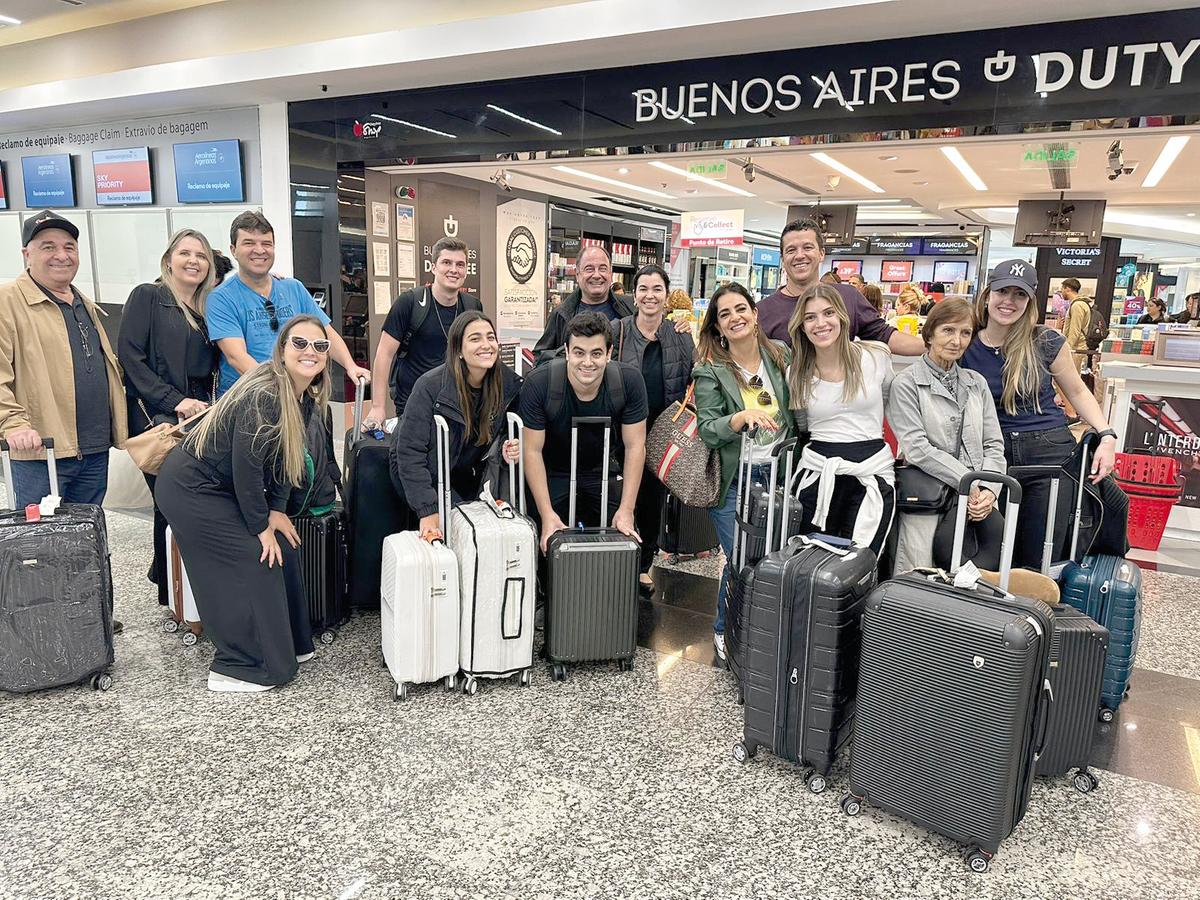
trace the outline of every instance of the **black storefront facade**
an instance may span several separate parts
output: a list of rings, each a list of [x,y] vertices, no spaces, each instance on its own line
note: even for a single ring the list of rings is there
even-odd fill
[[[1193,9],[674,62],[298,102],[289,105],[295,272],[309,286],[329,288],[336,322],[373,279],[367,180],[378,167],[392,167],[386,189],[393,204],[412,207],[417,221],[412,238],[423,232],[420,177],[395,174],[406,166],[610,154],[645,154],[720,149],[725,141],[787,137],[795,145],[934,137],[1034,134],[1067,130],[1080,121],[1128,117],[1131,124],[1191,125],[1200,117],[1200,10]],[[473,214],[482,229],[477,276],[487,285],[498,263],[489,231],[497,205],[516,195],[497,188]],[[367,315],[347,328],[373,327],[383,318],[364,295]]]

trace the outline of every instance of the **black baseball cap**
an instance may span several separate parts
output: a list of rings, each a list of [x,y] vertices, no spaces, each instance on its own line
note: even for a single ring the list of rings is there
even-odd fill
[[[79,236],[79,229],[67,219],[49,210],[43,210],[25,221],[22,230],[23,247],[29,244],[37,234],[44,230],[54,228],[66,231],[72,238],[77,240]]]
[[[1023,289],[1031,298],[1036,295],[1037,287],[1037,276],[1035,266],[1030,262],[1019,259],[1012,259],[1001,262],[992,269],[988,283],[989,290],[994,290],[1006,287],[1017,287]]]

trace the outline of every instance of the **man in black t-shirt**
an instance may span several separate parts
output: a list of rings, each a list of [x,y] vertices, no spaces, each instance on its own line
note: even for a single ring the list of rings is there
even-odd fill
[[[622,466],[619,503],[615,503],[617,489],[609,487],[609,509],[616,505],[610,524],[624,534],[638,538],[634,523],[634,509],[645,462],[647,403],[645,384],[639,371],[631,366],[609,361],[613,338],[607,318],[598,313],[582,312],[567,324],[566,357],[537,368],[526,377],[520,396],[520,414],[525,424],[524,456],[527,481],[541,524],[541,545],[544,552],[550,535],[579,523],[565,521],[569,513],[572,418],[602,416],[612,419],[611,454]],[[581,425],[578,435],[576,516],[586,524],[599,524],[603,465],[603,429],[598,425]]]
[[[468,263],[468,247],[463,241],[443,237],[433,247],[433,282],[431,287],[420,286],[399,296],[388,313],[372,365],[372,383],[378,385],[389,384],[397,416],[401,415],[416,379],[427,371],[445,362],[448,331],[458,314],[467,310],[483,310],[479,298],[459,291],[466,279]],[[371,404],[363,423],[364,431],[375,430],[385,419],[385,399],[381,389],[373,392]]]

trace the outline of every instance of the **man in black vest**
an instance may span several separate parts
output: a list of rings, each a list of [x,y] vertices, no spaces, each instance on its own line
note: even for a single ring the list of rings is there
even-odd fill
[[[544,333],[533,348],[538,363],[544,362],[558,354],[566,340],[568,323],[580,312],[593,312],[601,314],[610,322],[632,315],[636,312],[629,299],[612,291],[612,267],[607,251],[599,245],[590,245],[582,249],[577,258],[576,271],[579,287],[550,313]]]
[[[607,416],[612,421],[611,455],[623,461],[619,503],[610,524],[624,534],[636,537],[634,510],[645,463],[647,396],[641,372],[629,365],[609,361],[613,338],[608,320],[601,314],[583,311],[566,323],[566,359],[556,359],[533,370],[525,379],[520,396],[520,414],[526,426],[523,451],[528,486],[541,522],[541,545],[544,552],[550,535],[577,524],[565,522],[569,506],[572,418]],[[577,516],[590,526],[599,524],[603,460],[603,431],[598,425],[584,425],[579,429],[577,455]],[[616,490],[609,490],[609,507],[614,505]]]
[[[419,286],[403,293],[396,299],[385,321],[372,367],[372,383],[378,385],[389,384],[397,415],[401,416],[416,378],[445,361],[448,330],[459,313],[469,310],[483,310],[479,299],[460,290],[466,279],[468,263],[468,247],[464,242],[446,237],[435,243],[433,250],[433,286]],[[379,428],[385,417],[384,392],[376,390],[362,427],[367,431]]]

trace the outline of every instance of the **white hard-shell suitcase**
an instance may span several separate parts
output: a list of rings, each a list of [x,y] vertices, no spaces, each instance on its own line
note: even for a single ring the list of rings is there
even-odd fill
[[[407,700],[408,686],[443,680],[448,691],[456,687],[459,658],[460,596],[458,559],[440,535],[428,540],[413,530],[388,536],[383,542],[381,576],[381,626],[382,648],[386,664],[394,680],[393,700]],[[441,466],[439,469],[439,513],[442,523],[447,522]],[[439,447],[449,439],[444,420],[436,416]]]
[[[174,538],[172,530],[169,525],[165,532],[165,537],[169,606],[169,615],[162,625],[163,631],[167,633],[175,633],[183,628],[183,643],[188,646],[194,645],[202,632],[201,620],[190,583],[178,545]]]
[[[464,690],[473,696],[478,690],[478,678],[498,679],[516,677],[522,685],[530,685],[533,654],[537,530],[525,513],[523,462],[510,463],[509,485],[515,485],[515,505],[494,500],[487,485],[480,499],[459,506],[450,514],[451,545],[459,560],[462,604],[459,658],[460,668],[465,675]],[[508,413],[509,439],[515,438],[524,425],[516,414]]]

